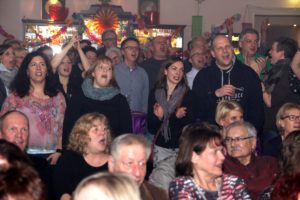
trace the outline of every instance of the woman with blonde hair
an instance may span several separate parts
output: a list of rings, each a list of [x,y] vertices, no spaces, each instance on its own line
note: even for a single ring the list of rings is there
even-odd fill
[[[108,151],[111,140],[111,136],[107,118],[103,114],[97,113],[89,113],[80,117],[76,122],[71,132],[68,145],[68,149],[62,155],[57,164],[54,175],[54,190],[56,199],[70,199],[72,193],[79,182],[84,178],[94,173],[101,171],[106,171],[108,168],[107,164],[108,158]]]
[[[231,101],[224,100],[219,102],[216,109],[215,120],[218,125],[222,128],[221,130],[222,136],[224,131],[224,130],[227,126],[236,121],[242,120],[243,118],[243,110],[239,103],[232,101]]]
[[[127,175],[123,173],[108,173],[104,172],[102,173],[94,174],[84,179],[77,187],[74,193],[73,200],[85,200],[89,199],[100,200],[140,200],[140,194],[139,189],[136,183]]]
[[[279,131],[279,132],[283,139],[291,132],[300,129],[300,105],[295,103],[286,103],[280,108],[276,116],[276,125]]]
[[[289,102],[281,106],[276,115],[276,124],[278,131],[279,132],[275,132],[271,135],[268,135],[268,138],[264,141],[263,146],[263,155],[268,155],[273,156],[279,158],[280,153],[282,148],[282,143],[289,134],[290,133],[297,130],[300,130],[300,105],[298,104]]]

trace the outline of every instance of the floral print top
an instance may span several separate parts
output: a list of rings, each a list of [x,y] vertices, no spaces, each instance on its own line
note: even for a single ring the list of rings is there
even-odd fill
[[[186,176],[182,176],[178,177],[170,183],[169,192],[169,198],[172,200],[251,200],[250,196],[246,188],[244,181],[236,176],[224,174],[223,175],[220,182],[219,191],[209,191],[202,188],[198,187],[191,177]]]
[[[62,93],[58,93],[56,96],[46,99],[42,99],[35,97],[30,93],[30,94],[22,98],[14,94],[10,94],[6,99],[2,107],[1,115],[11,110],[17,110],[26,114],[29,120],[29,139],[27,149],[27,154],[47,154],[54,153],[57,148],[62,148],[59,146],[61,143],[62,133],[62,129],[64,117],[65,110],[66,106],[64,97]]]

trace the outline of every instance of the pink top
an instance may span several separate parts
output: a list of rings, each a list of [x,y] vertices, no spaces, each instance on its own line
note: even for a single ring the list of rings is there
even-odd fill
[[[66,106],[64,97],[61,92],[57,95],[48,99],[42,99],[35,97],[31,94],[22,98],[14,94],[10,94],[6,99],[2,107],[1,115],[5,113],[10,110],[17,110],[22,112],[27,115],[28,119],[29,119],[30,129],[29,139],[27,149],[27,153],[32,154],[39,154],[54,153],[58,146],[58,142],[61,143],[62,133],[62,129],[64,117],[65,110]]]

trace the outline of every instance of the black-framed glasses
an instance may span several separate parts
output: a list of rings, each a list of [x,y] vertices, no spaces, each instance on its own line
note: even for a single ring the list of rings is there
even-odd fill
[[[292,115],[288,115],[281,118],[282,119],[286,119],[286,118],[290,120],[290,121],[294,121],[298,120],[299,121],[300,120],[300,116]]]
[[[236,138],[229,137],[225,137],[224,141],[225,143],[240,142],[251,138],[254,136],[248,136],[244,137],[234,137]]]
[[[126,49],[127,49],[131,51],[136,50],[136,51],[140,49],[139,48],[138,46],[127,46],[123,48]]]
[[[106,38],[102,40],[104,41],[113,41],[118,39],[115,37],[110,37],[112,38]]]

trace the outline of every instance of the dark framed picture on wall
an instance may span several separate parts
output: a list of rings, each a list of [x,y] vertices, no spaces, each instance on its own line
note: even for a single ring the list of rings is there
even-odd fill
[[[145,22],[146,20],[146,24],[153,25],[159,24],[159,0],[138,0],[139,5],[138,3],[139,13],[140,15],[146,17]]]
[[[138,4],[139,12],[140,15],[145,15],[145,12],[155,12],[159,13],[159,0],[138,0]]]
[[[48,19],[52,18],[50,16],[50,12],[55,12],[60,9],[60,8],[65,7],[65,0],[42,0],[42,19]]]

